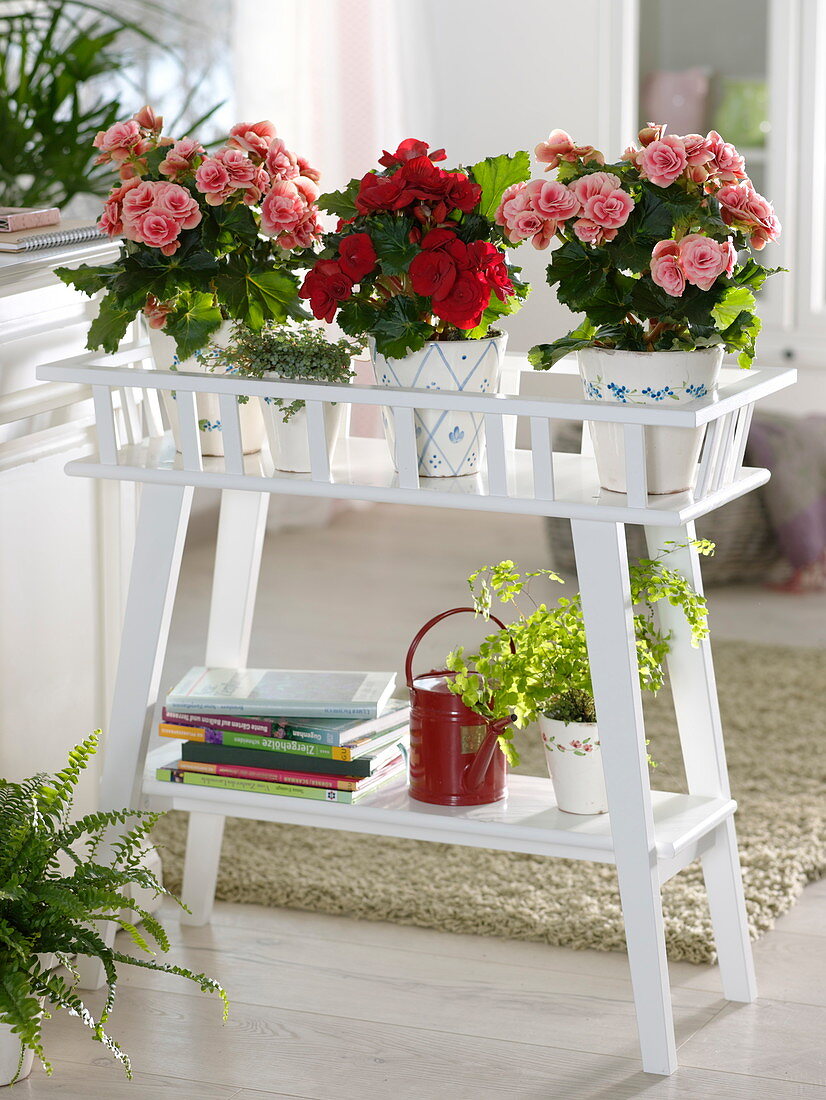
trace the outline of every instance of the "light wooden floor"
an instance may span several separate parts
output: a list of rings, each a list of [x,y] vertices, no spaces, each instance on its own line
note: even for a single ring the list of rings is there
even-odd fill
[[[224,983],[233,1001],[229,1022],[221,1024],[219,1004],[179,980],[135,971],[124,976],[111,1029],[132,1056],[136,1080],[128,1084],[77,1020],[56,1018],[47,1025],[47,1043],[57,1071],[49,1082],[39,1070],[9,1095],[78,1100],[213,1100],[303,1097],[325,1100],[470,1100],[478,1098],[756,1100],[826,1098],[826,921],[826,881],[807,888],[797,907],[754,947],[761,998],[753,1006],[731,1005],[722,1000],[715,968],[674,963],[671,970],[681,1069],[667,1081],[639,1073],[632,1001],[625,956],[434,932],[311,914],[219,903],[211,927],[182,929],[170,914],[174,961],[209,973]],[[250,664],[401,667],[405,643],[430,614],[465,601],[464,576],[474,566],[508,556],[530,568],[547,562],[542,524],[533,519],[483,517],[400,508],[378,508],[344,514],[330,528],[281,531],[268,542]],[[712,627],[718,636],[826,646],[826,597],[790,597],[750,588],[712,593]],[[164,684],[202,658],[211,553],[203,528],[189,546]],[[438,663],[455,638],[442,634],[421,657],[423,668]]]

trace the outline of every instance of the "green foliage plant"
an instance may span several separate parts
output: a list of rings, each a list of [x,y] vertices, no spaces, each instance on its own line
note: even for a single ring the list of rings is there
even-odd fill
[[[210,344],[205,354],[213,360],[217,369],[259,379],[274,373],[283,379],[346,384],[353,378],[352,358],[364,351],[364,343],[345,337],[333,342],[317,324],[309,322],[279,324],[270,320],[258,333],[241,324],[234,325],[231,340],[225,348]],[[304,401],[286,402],[278,398],[269,398],[282,412],[282,418],[285,423],[305,405]]]
[[[144,0],[137,6],[145,19],[127,19],[107,6],[79,0],[40,0],[36,3],[12,3],[7,0],[0,4],[0,130],[3,145],[0,160],[0,204],[8,206],[50,205],[63,206],[80,193],[103,195],[109,190],[109,170],[94,162],[93,138],[111,126],[122,111],[121,104],[106,91],[106,81],[122,71],[127,56],[126,39],[136,35],[159,49],[170,50],[146,29],[161,6]],[[215,111],[215,107],[194,124],[199,125]]]
[[[532,241],[540,249],[556,241],[547,270],[547,282],[556,289],[558,300],[584,319],[573,331],[551,343],[534,346],[528,355],[533,366],[548,369],[566,354],[589,347],[641,352],[702,349],[720,346],[737,356],[741,367],[751,366],[761,325],[755,295],[769,276],[783,269],[759,265],[754,255],[780,235],[780,224],[769,201],[757,193],[746,174],[744,158],[714,130],[706,135],[667,135],[665,125],[651,123],[639,132],[639,146],[631,145],[617,162],[608,165],[599,150],[576,147],[565,131],[557,131],[537,147],[537,157],[557,173],[554,182],[531,181],[503,212],[510,235],[519,239],[518,224],[510,214],[519,204],[553,200],[554,217]]]
[[[456,675],[447,685],[468,707],[493,720],[513,715],[515,728],[523,728],[542,714],[567,723],[591,723],[597,720],[580,595],[559,598],[554,606],[535,602],[529,591],[531,579],[539,577],[562,584],[561,577],[547,569],[520,574],[510,559],[478,569],[467,578],[477,614],[489,619],[494,598],[517,611],[514,621],[486,637],[474,654],[459,646],[448,655],[446,665]],[[670,542],[653,558],[643,558],[630,565],[630,591],[635,610],[633,618],[641,690],[657,693],[664,683],[664,661],[669,649],[669,637],[656,626],[653,608],[662,599],[681,609],[690,627],[692,643],[696,646],[707,634],[707,604],[680,573],[667,567],[667,557],[678,545]],[[509,726],[500,737],[500,744],[510,763],[518,763],[518,754],[512,742],[513,726]],[[693,544],[704,556],[713,552],[713,543],[698,539]]]
[[[0,1022],[8,1025],[21,1041],[21,1063],[25,1047],[35,1052],[49,1075],[53,1071],[43,1049],[41,1028],[51,1011],[64,1009],[88,1027],[93,1039],[101,1043],[122,1065],[131,1078],[130,1058],[105,1030],[115,1002],[119,965],[129,965],[181,976],[222,997],[226,1019],[228,1002],[224,990],[212,979],[179,966],[154,962],[155,950],[169,951],[169,940],[160,922],[125,893],[132,886],[173,897],[141,862],[147,839],[160,814],[133,810],[97,811],[71,821],[72,800],[80,776],[98,747],[99,731],[95,731],[69,753],[67,766],[53,775],[40,774],[17,783],[0,779]],[[75,992],[79,979],[74,957],[83,956],[99,960],[105,975],[107,996],[97,1019]],[[107,945],[94,923],[109,920],[127,934],[140,956]],[[122,916],[122,911],[136,912],[142,930]],[[57,960],[54,969],[43,962],[51,955]]]
[[[378,168],[351,182],[341,191],[321,195],[319,206],[339,219],[337,227],[323,236],[316,264],[307,274],[301,291],[317,319],[335,320],[348,335],[372,338],[379,354],[401,359],[432,341],[475,339],[498,334],[500,320],[520,309],[530,289],[505,256],[511,247],[494,215],[507,188],[530,177],[530,158],[526,151],[489,157],[469,167],[447,171],[436,163],[445,159],[445,150],[430,150],[425,142],[407,138],[394,153],[384,152]]]

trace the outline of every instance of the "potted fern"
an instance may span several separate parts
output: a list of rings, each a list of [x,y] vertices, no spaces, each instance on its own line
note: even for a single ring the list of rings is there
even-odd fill
[[[510,559],[475,571],[468,579],[476,612],[490,619],[493,598],[516,609],[518,615],[509,625],[486,637],[476,653],[466,654],[463,646],[449,653],[446,666],[457,675],[446,683],[468,707],[493,720],[512,714],[514,721],[500,736],[500,744],[510,764],[518,764],[519,756],[512,742],[513,730],[538,721],[558,807],[566,812],[588,814],[607,812],[595,705],[580,596],[560,598],[554,607],[536,602],[529,593],[530,581],[540,576],[562,584],[561,577],[546,569],[519,574]],[[696,593],[682,575],[666,567],[667,556],[677,546],[669,544],[655,557],[641,559],[630,566],[631,597],[635,606],[634,625],[641,689],[656,693],[664,683],[664,661],[669,649],[669,636],[656,628],[652,606],[664,598],[681,609],[690,625],[694,645],[707,635],[705,598]],[[702,554],[713,553],[713,544],[703,539],[693,543]]]
[[[53,1072],[42,1045],[42,1022],[55,1010],[64,1009],[82,1021],[131,1076],[129,1057],[105,1030],[115,999],[119,965],[129,965],[179,975],[222,997],[226,1019],[228,998],[216,981],[178,966],[153,961],[154,946],[166,952],[170,944],[161,923],[126,892],[134,887],[172,897],[141,861],[147,838],[160,814],[133,810],[99,811],[70,821],[74,792],[80,776],[98,747],[98,730],[71,751],[65,768],[51,776],[40,774],[18,783],[0,779],[0,1085],[10,1084],[29,1075],[36,1054],[49,1075]],[[77,994],[78,976],[74,960],[77,955],[99,959],[104,971],[108,996],[97,1019]],[[111,921],[128,935],[140,956],[107,945],[94,922]],[[143,925],[143,932],[126,917],[134,913]]]

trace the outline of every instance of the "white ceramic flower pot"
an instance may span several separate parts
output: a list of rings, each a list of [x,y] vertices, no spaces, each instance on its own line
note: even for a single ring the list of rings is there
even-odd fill
[[[567,723],[541,715],[538,721],[547,763],[558,807],[565,812],[579,814],[600,814],[608,811],[597,725],[593,723]]]
[[[674,408],[715,393],[723,357],[722,347],[690,351],[656,352],[648,353],[589,348],[578,351],[577,356],[586,400]],[[646,426],[645,437],[648,493],[663,494],[686,491],[694,488],[705,429]],[[621,424],[589,422],[600,481],[603,488],[622,493],[627,492],[623,432]]]
[[[200,428],[201,453],[206,457],[223,457],[224,451],[220,407],[217,394],[198,394],[195,399]],[[162,331],[149,329],[149,337],[156,368],[167,370],[173,367],[183,371],[207,373],[207,368],[197,354],[182,361],[178,357],[174,340]],[[264,426],[259,401],[251,400],[238,406],[243,453],[250,454],[260,451],[264,438]],[[177,449],[181,451],[176,400],[170,391],[163,390],[162,397]],[[231,323],[226,322],[211,336],[210,341],[224,347],[228,342],[231,334]]]
[[[8,1025],[0,1023],[0,1086],[6,1086],[26,1078],[31,1074],[34,1058],[34,1052],[27,1048],[23,1050],[19,1036],[13,1033]]]
[[[276,469],[291,472],[311,472],[308,428],[306,407],[299,410],[285,421],[281,407],[276,404],[272,398],[265,398],[262,402],[263,421],[272,458]],[[326,439],[328,454],[331,458],[340,434],[345,408],[344,404],[325,403],[323,407]],[[278,377],[269,373],[266,377]]]
[[[374,343],[370,340],[370,349],[377,385],[388,387],[482,393],[497,393],[508,335],[473,340],[447,341],[430,341],[420,350],[400,359],[388,359],[376,351]],[[482,414],[416,408],[414,412],[419,474],[430,477],[452,477],[476,473],[484,453],[485,442],[484,419]],[[391,453],[395,454],[395,433],[392,412],[383,408],[384,427]]]

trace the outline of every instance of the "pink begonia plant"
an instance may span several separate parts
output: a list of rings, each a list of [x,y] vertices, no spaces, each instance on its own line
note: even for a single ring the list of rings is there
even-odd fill
[[[209,151],[194,137],[173,138],[162,134],[164,120],[147,105],[126,121],[116,123],[96,136],[97,164],[110,164],[120,177],[105,201],[99,225],[107,235],[124,239],[118,262],[103,268],[60,269],[60,277],[87,293],[105,290],[99,316],[90,329],[89,346],[114,350],[131,320],[142,311],[150,328],[162,328],[176,339],[181,359],[202,347],[225,319],[235,319],[257,329],[266,321],[306,316],[298,297],[298,271],[311,265],[313,257],[304,255],[321,235],[317,206],[319,172],[288,148],[271,121],[236,124],[219,150]]]
[[[540,250],[558,241],[548,268],[548,282],[558,285],[558,300],[587,319],[567,337],[531,349],[533,365],[547,367],[577,348],[592,346],[641,351],[687,350],[718,345],[739,354],[741,365],[750,365],[760,324],[753,293],[775,269],[762,268],[746,250],[758,252],[780,236],[780,224],[770,203],[752,187],[742,155],[717,132],[681,136],[666,133],[664,125],[649,123],[616,163],[606,165],[603,154],[591,146],[578,146],[566,131],[556,130],[534,152],[547,171],[556,169],[556,180],[539,179],[513,185],[504,194],[494,217],[512,243],[528,239]]]

